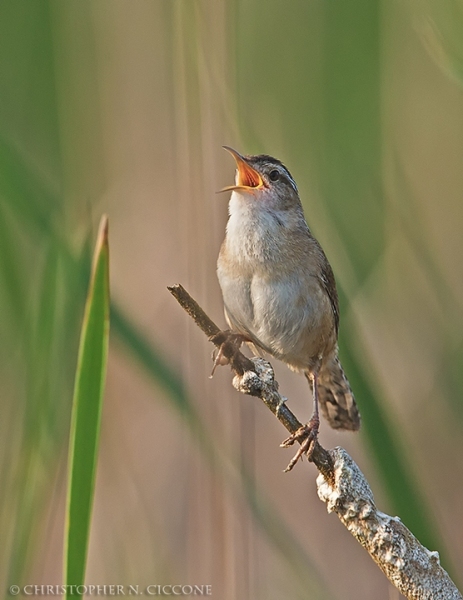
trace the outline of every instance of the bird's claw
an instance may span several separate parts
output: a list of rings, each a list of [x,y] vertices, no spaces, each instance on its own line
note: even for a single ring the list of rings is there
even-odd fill
[[[224,355],[222,346],[220,346],[220,348],[216,351],[215,349],[212,353],[213,367],[210,375],[209,378],[212,379],[216,370],[217,366],[223,366],[228,365],[230,361]]]
[[[230,331],[221,331],[210,338],[210,341],[218,345],[218,349],[217,354],[213,353],[213,361],[214,359],[213,367],[210,378],[212,378],[217,367],[229,364],[233,358],[237,355],[243,342],[246,341],[245,337],[241,334]]]
[[[292,470],[301,457],[306,454],[309,460],[314,452],[315,445],[318,440],[319,422],[319,417],[314,415],[309,422],[301,427],[281,443],[280,446],[286,448],[292,445],[296,442],[300,442],[300,447],[295,455],[289,463],[284,472],[288,472]]]

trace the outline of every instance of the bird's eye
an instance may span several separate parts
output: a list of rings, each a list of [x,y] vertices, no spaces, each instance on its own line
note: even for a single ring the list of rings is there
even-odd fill
[[[269,179],[273,182],[277,181],[280,177],[280,174],[278,170],[274,169],[269,174]]]

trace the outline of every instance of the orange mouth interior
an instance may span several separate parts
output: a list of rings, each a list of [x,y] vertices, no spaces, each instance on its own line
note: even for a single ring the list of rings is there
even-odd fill
[[[260,175],[257,171],[244,161],[240,158],[236,159],[238,172],[238,186],[250,188],[256,188],[261,187],[263,183],[262,179]]]
[[[264,186],[263,180],[259,173],[252,167],[248,163],[244,157],[232,148],[225,146],[223,147],[230,152],[235,159],[237,167],[237,184],[223,188],[221,191],[243,190],[248,191],[258,189]]]

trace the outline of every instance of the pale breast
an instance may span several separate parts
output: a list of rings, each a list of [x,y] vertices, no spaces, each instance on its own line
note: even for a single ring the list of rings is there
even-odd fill
[[[311,368],[320,355],[324,355],[331,352],[336,342],[333,332],[333,318],[328,298],[316,278],[312,276],[305,270],[299,273],[280,274],[276,277],[272,277],[258,268],[253,272],[244,268],[241,273],[237,273],[236,265],[230,265],[224,260],[219,259],[218,268],[218,276],[223,295],[227,319],[231,328],[249,337],[259,346],[267,352],[283,361],[296,370],[303,370]]]

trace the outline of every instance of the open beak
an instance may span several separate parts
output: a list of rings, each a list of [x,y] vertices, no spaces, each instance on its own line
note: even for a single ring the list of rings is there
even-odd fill
[[[232,191],[235,190],[250,191],[262,188],[264,184],[263,180],[259,173],[252,167],[248,163],[245,157],[232,148],[224,145],[223,148],[230,152],[235,159],[237,167],[237,183],[231,186],[227,186],[218,192]]]

